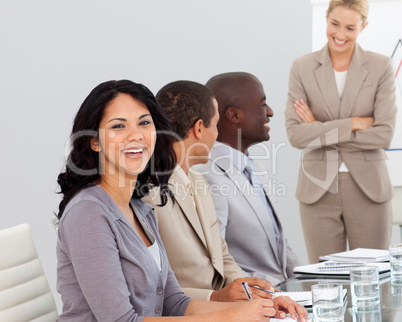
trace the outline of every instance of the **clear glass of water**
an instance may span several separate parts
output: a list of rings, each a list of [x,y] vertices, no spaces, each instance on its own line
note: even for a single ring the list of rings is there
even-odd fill
[[[379,279],[378,267],[372,266],[364,266],[350,269],[351,295],[352,293],[352,306],[359,306],[363,305],[370,306],[376,304],[380,302]]]
[[[335,283],[330,283],[326,284],[316,284],[311,286],[313,307],[314,319],[316,321],[343,321],[343,292],[342,285]]]
[[[402,309],[402,284],[395,284],[391,283],[392,304],[392,309],[395,310],[401,311]]]
[[[389,253],[391,269],[391,280],[393,284],[401,284],[402,286],[402,243],[400,244],[391,244],[389,247]]]
[[[353,322],[381,322],[382,320],[381,312],[381,308],[380,304],[375,304],[372,306],[354,306],[352,307],[353,317]]]

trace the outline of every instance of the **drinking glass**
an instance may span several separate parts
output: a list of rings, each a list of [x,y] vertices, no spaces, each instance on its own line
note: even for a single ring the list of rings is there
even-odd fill
[[[351,295],[352,293],[352,306],[369,305],[373,305],[380,302],[379,282],[379,278],[378,267],[372,266],[363,266],[350,269]]]
[[[402,284],[398,284],[400,283],[395,284],[391,283],[392,304],[393,311],[394,310],[402,311]]]
[[[312,291],[312,299],[313,305],[314,321],[343,321],[343,292],[342,285],[334,283],[327,284],[320,284],[312,285],[311,289]]]
[[[402,244],[391,244],[389,247],[389,253],[391,269],[391,280],[393,284],[401,284],[402,286]]]
[[[375,304],[372,306],[354,306],[352,307],[353,317],[353,322],[380,322],[382,321],[381,312],[381,308],[380,304]]]

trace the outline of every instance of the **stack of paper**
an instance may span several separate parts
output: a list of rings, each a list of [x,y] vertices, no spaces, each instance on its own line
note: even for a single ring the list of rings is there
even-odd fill
[[[346,276],[350,276],[350,269],[357,266],[359,266],[362,264],[352,263],[338,262],[338,264],[332,265],[325,265],[329,263],[327,262],[322,263],[319,263],[301,266],[294,267],[294,274],[308,274],[317,275]],[[363,265],[372,266],[377,266],[379,269],[379,275],[391,272],[390,271],[390,262],[380,262],[378,263],[368,263]]]
[[[320,257],[320,260],[330,260],[342,262],[378,262],[389,261],[389,254],[388,250],[375,249],[361,248],[356,248],[356,249],[349,251],[323,256]]]
[[[295,276],[294,282],[299,284],[308,282],[316,284],[328,284],[335,283],[343,285],[350,285],[350,281],[349,276],[342,276],[336,275],[338,276],[317,275],[303,274],[299,274]]]

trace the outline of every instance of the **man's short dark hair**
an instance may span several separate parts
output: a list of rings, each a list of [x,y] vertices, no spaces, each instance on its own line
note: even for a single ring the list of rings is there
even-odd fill
[[[211,120],[215,113],[215,109],[212,100],[214,97],[212,90],[201,84],[196,82],[182,80],[169,83],[160,89],[156,96],[156,100],[164,110],[171,123],[171,126],[174,132],[182,139],[187,138],[189,131],[200,118],[206,127],[210,126]]]

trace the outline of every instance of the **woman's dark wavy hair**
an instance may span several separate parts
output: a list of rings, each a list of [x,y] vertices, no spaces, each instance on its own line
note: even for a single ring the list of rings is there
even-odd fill
[[[72,148],[68,157],[65,171],[59,174],[57,181],[60,186],[63,198],[59,205],[58,219],[61,218],[68,202],[80,191],[87,186],[99,182],[100,178],[99,159],[99,154],[91,149],[91,139],[98,134],[100,123],[104,115],[106,107],[117,96],[122,93],[127,94],[146,105],[153,119],[157,133],[156,142],[154,152],[143,172],[138,175],[136,186],[132,198],[141,198],[149,193],[150,189],[155,186],[160,186],[161,205],[165,205],[167,201],[167,195],[170,194],[167,183],[176,164],[176,157],[173,147],[174,138],[171,134],[171,128],[163,110],[156,101],[154,96],[146,86],[127,80],[111,80],[103,83],[94,88],[82,104],[74,120],[70,141]]]

